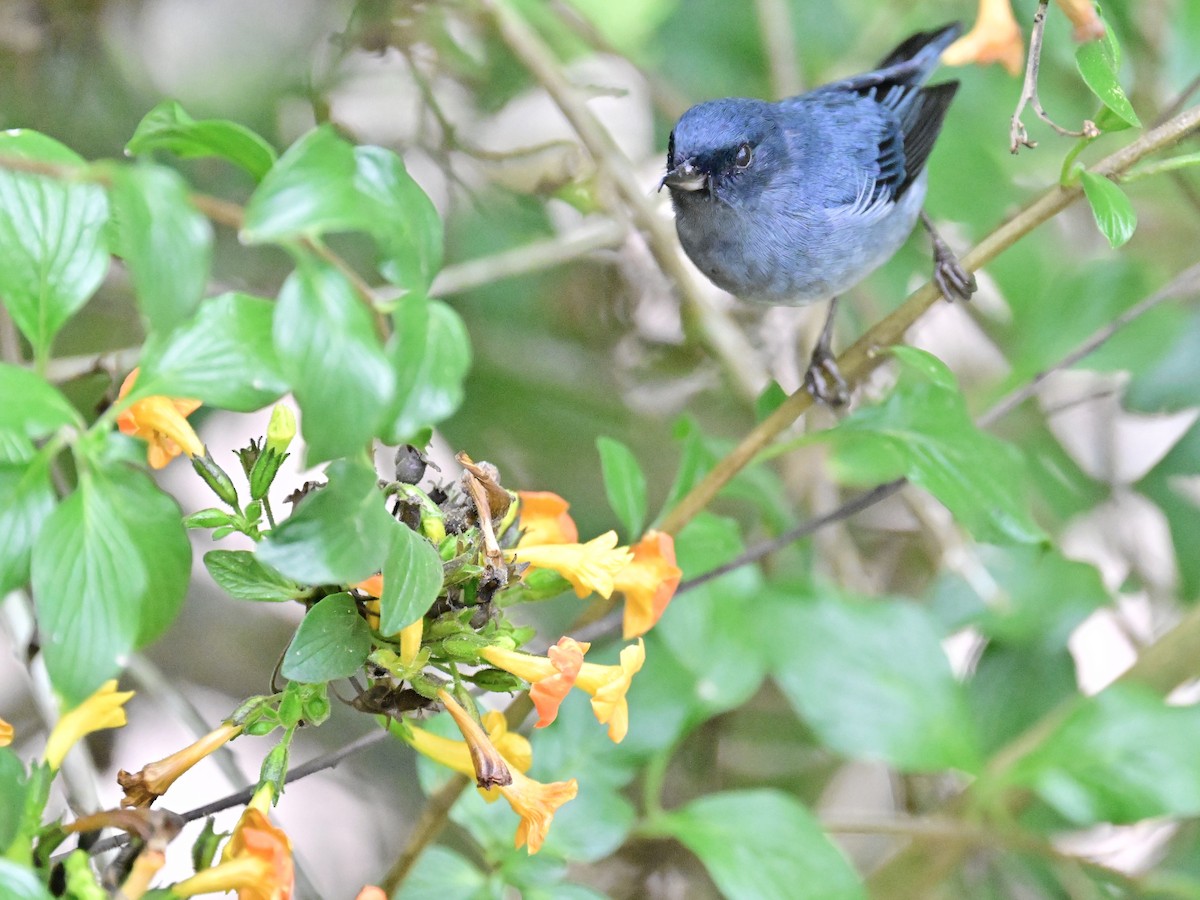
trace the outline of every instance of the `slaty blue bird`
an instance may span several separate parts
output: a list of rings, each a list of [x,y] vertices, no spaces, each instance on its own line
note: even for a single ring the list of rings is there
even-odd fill
[[[959,35],[962,26],[956,23],[908,37],[873,70],[778,102],[731,97],[702,103],[685,112],[671,133],[663,186],[669,188],[680,242],[693,263],[715,284],[744,300],[769,304],[800,305],[835,299],[893,256],[921,218],[934,240],[935,280],[948,299],[968,299],[976,286],[972,275],[963,270],[922,211],[927,182],[926,163],[958,86],[957,80],[924,87],[945,48]],[[844,399],[844,384],[835,368],[829,346],[835,303],[830,311],[808,375],[810,390],[833,403]]]

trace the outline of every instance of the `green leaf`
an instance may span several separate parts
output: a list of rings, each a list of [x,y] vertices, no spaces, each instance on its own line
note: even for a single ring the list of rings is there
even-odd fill
[[[1077,67],[1086,84],[1103,104],[1124,122],[1133,127],[1141,127],[1141,123],[1119,81],[1120,53],[1112,23],[1108,22],[1105,31],[1105,37],[1100,40],[1086,42],[1078,47],[1075,54]]]
[[[393,331],[386,352],[396,377],[395,393],[385,419],[384,439],[391,443],[407,443],[422,430],[438,424],[457,410],[463,399],[463,383],[471,364],[471,348],[468,334],[460,316],[446,304],[414,295],[403,299],[393,314]]]
[[[170,333],[149,340],[143,352],[141,367],[132,395],[136,397],[155,395],[193,398],[224,409],[246,412],[261,408],[285,393],[289,389],[272,339],[273,307],[269,301],[239,293],[228,293],[204,301],[191,319]]]
[[[826,594],[814,599],[793,598],[789,604],[779,604],[772,627],[777,635],[775,677],[784,694],[826,745],[851,758],[882,759],[901,771],[930,771],[951,768],[974,771],[980,763],[961,686],[955,679],[940,643],[941,636],[924,610],[901,600],[854,602]]]
[[[1035,547],[992,547],[980,545],[975,549],[990,578],[985,578],[987,596],[981,597],[974,586],[960,575],[947,573],[937,583],[935,604],[942,607],[974,607],[979,611],[966,621],[946,622],[949,629],[956,630],[970,624],[978,628],[985,636],[1013,644],[1036,645],[1049,650],[1063,649],[1075,628],[1096,610],[1111,601],[1096,567],[1068,559],[1055,549]]]
[[[5,900],[55,900],[43,885],[34,871],[11,860],[0,858],[0,884],[4,884],[5,892]]]
[[[359,207],[363,200],[353,185],[357,169],[353,146],[340,137],[331,126],[325,125],[310,131],[290,147],[266,175],[246,206],[241,236],[246,243],[280,242],[299,237],[316,237],[324,233],[353,230],[364,215]]]
[[[399,892],[394,895],[395,900],[480,900],[488,878],[471,862],[457,853],[439,845],[433,845],[421,854]]]
[[[703,437],[696,422],[689,417],[683,416],[675,424],[673,430],[674,436],[682,445],[680,461],[660,517],[673,509],[692,488],[696,486],[700,481],[715,464],[716,458],[704,444]]]
[[[1065,647],[1054,650],[1041,645],[1013,645],[993,640],[986,645],[966,686],[967,697],[981,748],[985,755],[990,755],[1015,739],[1077,690],[1076,670],[1072,657]]]
[[[442,560],[433,544],[415,531],[393,520],[391,545],[383,566],[383,593],[380,599],[380,633],[391,635],[424,616],[437,598],[443,586],[443,571]]]
[[[55,688],[73,703],[83,700],[104,680],[116,675],[129,651],[157,637],[173,621],[182,603],[190,572],[191,549],[176,502],[161,491],[143,471],[121,466],[82,469],[79,486],[47,517],[32,553],[32,579],[43,651]]]
[[[269,533],[258,546],[259,561],[302,584],[346,584],[358,582],[379,571],[392,545],[395,522],[386,510],[375,472],[361,464],[340,460],[330,465],[327,471],[329,481],[325,487],[305,497],[290,517]]]
[[[306,614],[284,656],[281,673],[286,679],[307,683],[321,683],[353,675],[361,668],[371,650],[371,630],[359,613],[356,601],[349,593],[338,593],[323,598]]]
[[[286,378],[292,385],[302,416],[302,430],[307,443],[308,463],[356,454],[376,433],[376,428],[392,395],[395,376],[381,348],[369,313],[346,278],[331,265],[304,257],[282,287],[275,310],[273,336]]]
[[[305,589],[264,564],[253,551],[246,550],[211,550],[204,555],[204,563],[212,579],[232,597],[243,600],[281,602],[295,599],[305,594]]]
[[[131,274],[140,308],[148,323],[150,332],[165,333],[192,314],[205,292],[211,264],[213,233],[209,221],[192,206],[187,185],[177,173],[164,167],[141,165],[120,167],[113,169],[111,193],[112,215],[119,242],[118,254],[125,259]]]
[[[62,427],[70,425],[82,428],[83,422],[78,413],[60,392],[31,370],[0,362],[0,397],[5,398],[0,405],[0,432],[12,432],[36,440],[46,437]]]
[[[24,765],[12,750],[0,747],[0,857],[7,850],[17,835],[23,820],[30,783]]]
[[[772,644],[763,640],[762,579],[757,569],[745,565],[698,587],[685,597],[673,601],[649,637],[653,639],[648,656],[654,656],[653,644],[660,642],[691,675],[686,692],[676,700],[687,708],[696,721],[745,703],[760,687],[772,657]],[[675,542],[677,563],[687,578],[709,571],[737,557],[744,550],[736,522],[703,513],[685,527]]]
[[[903,475],[938,499],[978,539],[995,543],[1037,543],[1046,538],[1032,519],[1019,487],[1025,479],[1021,456],[1014,448],[976,428],[948,368],[934,356],[911,347],[892,348],[901,365],[900,378],[891,396],[881,405],[861,408],[837,426],[814,437],[831,445],[830,465],[839,482],[871,486]]]
[[[357,175],[356,184],[360,193],[374,201],[365,211],[369,216],[360,227],[374,236],[381,252],[380,272],[391,283],[423,295],[428,289],[441,266],[443,250],[443,225],[433,203],[407,172],[402,161],[395,153],[380,147],[366,146],[355,148]]]
[[[1200,814],[1200,758],[1195,751],[1200,738],[1200,707],[1172,707],[1149,689],[1136,685],[1116,684],[1095,697],[1082,701],[1075,712],[1005,775],[1006,781],[1034,789],[1044,800],[1073,822],[1083,826],[1101,822],[1123,824],[1160,816],[1195,816]]]
[[[1136,229],[1137,217],[1130,201],[1124,191],[1107,177],[1083,170],[1080,174],[1085,194],[1093,213],[1097,226],[1113,248],[1119,247],[1128,241]]]
[[[646,513],[646,479],[632,451],[623,443],[607,437],[598,437],[596,443],[599,452],[605,489],[610,506],[624,527],[629,540],[635,540],[641,533]]]
[[[184,158],[216,156],[235,164],[251,174],[257,180],[261,180],[277,159],[275,149],[258,135],[244,126],[228,120],[193,120],[178,102],[167,100],[157,105],[143,118],[125,149],[128,154],[138,155],[162,149]]]
[[[731,900],[792,900],[802,893],[805,900],[865,900],[866,894],[858,875],[822,830],[816,818],[799,803],[784,793],[768,790],[717,793],[703,797],[653,822],[656,830],[674,836],[692,852],[704,866],[723,895]]]
[[[49,473],[49,460],[39,455],[25,464],[0,463],[0,596],[24,584],[29,580],[31,551],[44,523],[55,507],[55,496]]]
[[[353,147],[328,126],[322,126],[306,134],[288,150],[264,180],[247,205],[241,237],[248,243],[277,242],[343,231],[362,231],[372,236],[381,254],[380,271],[390,282],[424,295],[442,261],[442,225],[430,200],[408,174],[398,155],[379,147]]]
[[[0,168],[0,298],[39,357],[45,357],[58,330],[86,302],[102,281],[110,262],[102,231],[109,215],[105,190],[94,184],[27,174]],[[33,131],[15,129],[0,133],[0,155],[72,167],[84,165],[84,160],[59,142]]]

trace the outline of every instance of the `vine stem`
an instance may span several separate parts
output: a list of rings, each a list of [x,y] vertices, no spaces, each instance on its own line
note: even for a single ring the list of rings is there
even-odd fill
[[[812,397],[803,387],[792,394],[767,418],[749,432],[662,520],[659,529],[675,535],[697,514],[707,506],[727,483],[813,404]],[[932,306],[941,299],[941,292],[932,282],[928,282],[911,294],[900,307],[870,328],[837,361],[838,368],[849,383],[858,383],[886,359],[880,351],[901,342],[907,330]],[[995,229],[961,259],[962,267],[971,272],[978,270],[1030,232],[1082,197],[1082,187],[1076,183],[1070,186],[1057,185],[1050,188],[1019,213]],[[1118,176],[1145,157],[1172,145],[1200,127],[1200,106],[1194,106],[1100,161],[1089,170],[1101,176]]]

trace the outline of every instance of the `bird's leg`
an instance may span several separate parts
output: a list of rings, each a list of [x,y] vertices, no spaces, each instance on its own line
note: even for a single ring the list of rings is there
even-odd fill
[[[819,338],[812,352],[809,366],[805,374],[805,386],[815,399],[829,406],[836,407],[844,405],[849,400],[849,389],[837,366],[832,350],[832,335],[837,306],[837,297],[830,300],[827,316]]]
[[[930,235],[933,247],[934,261],[934,269],[933,280],[948,301],[960,300],[967,301],[978,288],[974,275],[963,268],[957,257],[936,230],[930,217],[922,210],[920,214],[921,222]]]

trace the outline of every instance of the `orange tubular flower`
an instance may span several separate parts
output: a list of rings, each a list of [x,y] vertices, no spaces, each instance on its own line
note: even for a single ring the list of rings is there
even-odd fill
[[[568,637],[563,637],[549,649],[545,658],[503,649],[498,647],[490,647],[481,651],[481,656],[494,665],[531,682],[530,697],[540,715],[535,727],[545,727],[555,720],[561,703],[575,683],[583,662],[583,657],[591,645],[578,642]]]
[[[515,768],[509,768],[480,726],[444,688],[438,695],[462,733],[474,761],[476,782],[481,787],[496,787],[521,818],[515,837],[515,848],[527,845],[529,854],[537,853],[543,843],[557,809],[577,795],[577,780],[544,784],[528,777]]]
[[[0,747],[8,746],[13,741],[14,731],[13,726],[5,720],[0,719]]]
[[[625,594],[626,600],[624,615],[623,633],[626,640],[645,634],[663,615],[679,584],[682,574],[676,563],[673,538],[664,532],[650,531],[632,549],[634,560],[615,577],[615,589]]]
[[[362,889],[354,900],[388,900],[387,894],[379,887],[371,885],[366,885]]]
[[[284,831],[272,825],[261,807],[270,806],[265,794],[260,791],[246,808],[223,851],[221,862],[171,887],[171,891],[178,897],[187,897],[207,893],[238,891],[238,900],[290,900],[294,890],[294,871],[290,841]]]
[[[133,691],[117,692],[117,681],[111,678],[79,705],[61,717],[50,733],[43,757],[52,770],[58,770],[68,750],[87,734],[100,730],[125,726],[127,720],[123,706],[134,695]]]
[[[573,684],[592,696],[592,707],[598,721],[609,726],[609,738],[619,744],[628,732],[628,708],[626,696],[634,674],[641,669],[645,659],[644,643],[639,639],[638,644],[628,646],[621,651],[619,664],[613,666],[583,663],[579,668]],[[490,646],[479,654],[492,664],[534,684],[565,674],[552,659]],[[586,645],[571,641],[576,646],[586,650]],[[560,648],[570,638],[559,641]]]
[[[1058,0],[1058,4],[1062,9],[1074,26],[1073,39],[1079,43],[1101,39],[1105,33],[1105,25],[1096,12],[1095,4],[1090,0]]]
[[[161,469],[182,452],[190,457],[204,454],[204,446],[185,418],[202,405],[198,400],[153,396],[149,396],[134,402],[118,416],[117,425],[122,433],[145,440],[148,444],[148,461],[152,468]],[[118,400],[123,399],[131,391],[140,370],[136,367],[128,375],[120,388]]]
[[[518,492],[520,503],[520,525],[522,532],[518,546],[531,546],[547,544],[572,544],[578,542],[578,532],[574,522],[568,514],[569,503],[555,493],[540,491],[536,492]]]
[[[629,548],[617,547],[616,531],[610,531],[586,543],[550,544],[525,546],[523,542],[516,550],[504,551],[511,561],[526,562],[535,568],[551,569],[559,573],[571,583],[577,595],[582,598],[594,592],[607,599],[613,592],[616,575],[632,561],[633,555]]]
[[[1021,73],[1024,56],[1024,43],[1020,28],[1014,16],[1009,0],[980,0],[975,24],[968,33],[954,42],[943,52],[941,61],[946,65],[957,66],[973,63],[984,65],[995,62],[1000,63],[1011,76]]]
[[[159,761],[148,764],[136,773],[131,774],[124,770],[119,771],[117,779],[126,794],[121,803],[122,807],[148,808],[157,797],[165,793],[175,780],[199,762],[240,734],[242,726],[224,724],[187,747]]]

